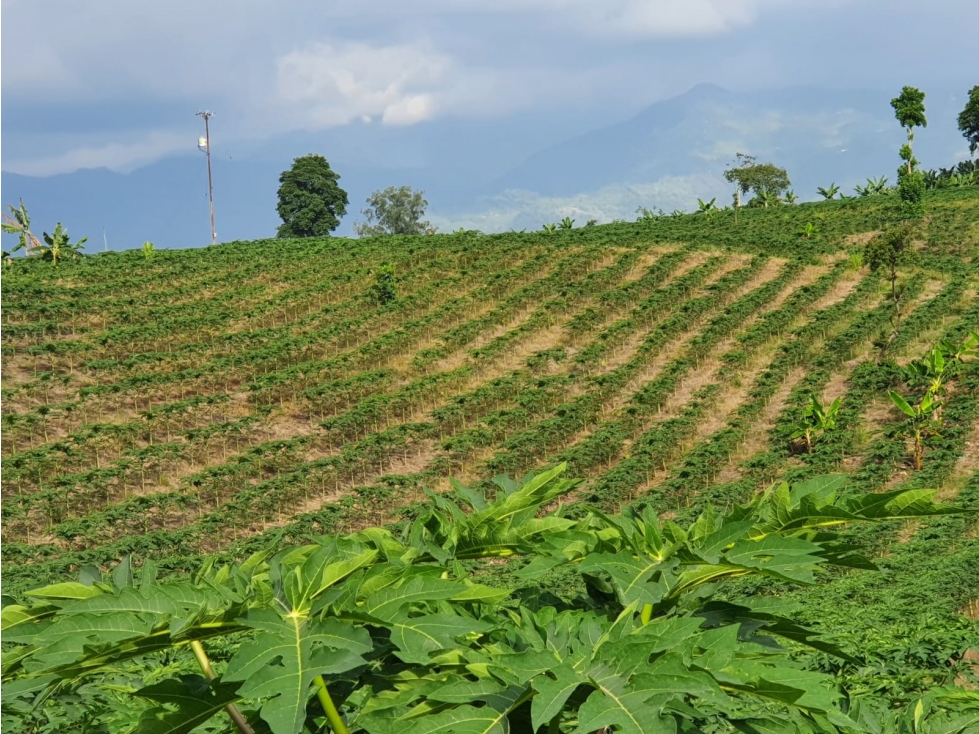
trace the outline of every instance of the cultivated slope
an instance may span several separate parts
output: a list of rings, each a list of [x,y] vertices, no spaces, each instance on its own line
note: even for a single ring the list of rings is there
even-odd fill
[[[848,471],[855,493],[901,486],[939,486],[944,497],[979,508],[976,451],[979,429],[979,368],[969,367],[945,408],[945,429],[931,441],[923,472],[910,471],[904,442],[890,430],[900,422],[874,364],[874,338],[891,323],[880,280],[850,258],[873,231],[897,217],[890,196],[864,200],[745,211],[737,228],[727,212],[710,221],[695,215],[545,234],[238,243],[206,250],[111,254],[60,267],[17,261],[3,280],[3,570],[6,593],[70,575],[83,563],[107,564],[127,553],[154,557],[164,569],[192,569],[203,552],[242,553],[250,548],[401,519],[426,490],[445,488],[451,475],[471,481],[502,472],[515,475],[561,460],[588,481],[578,500],[611,509],[636,500],[677,516],[742,499],[778,478]],[[926,600],[941,626],[963,630],[942,643],[953,648],[975,630],[960,615],[979,594],[960,578],[978,569],[974,519],[966,515],[915,527],[890,528],[870,538],[893,571],[890,581],[838,578],[811,608],[828,626],[859,609],[888,609],[899,622]],[[916,268],[905,271],[905,318],[891,355],[904,364],[943,337],[960,338],[978,326],[979,196],[964,189],[930,196],[927,230]],[[807,455],[790,450],[791,425],[812,392],[828,401],[844,396],[839,428]],[[381,305],[373,295],[374,271],[385,262],[397,272],[397,301]],[[811,239],[797,233],[807,221],[818,227]]]

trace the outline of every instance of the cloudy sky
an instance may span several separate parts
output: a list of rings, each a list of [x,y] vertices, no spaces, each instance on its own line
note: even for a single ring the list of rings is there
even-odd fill
[[[167,0],[2,0],[2,164],[5,171],[42,176],[95,167],[124,171],[187,149],[201,127],[193,112],[202,107],[214,110],[224,143],[244,146],[296,131],[310,132],[352,124],[411,126],[424,121],[502,117],[532,110],[549,110],[608,122],[704,81],[740,90],[802,83],[851,88],[869,85],[971,86],[979,63],[974,34],[979,22],[977,0],[400,0]]]

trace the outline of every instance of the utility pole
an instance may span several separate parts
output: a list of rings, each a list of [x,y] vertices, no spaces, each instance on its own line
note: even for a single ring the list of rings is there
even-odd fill
[[[211,244],[216,245],[216,238],[213,193],[212,175],[209,136],[209,120],[213,113],[209,111],[202,111],[195,114],[202,117],[205,123],[205,137],[199,140],[198,147],[206,153],[207,161],[209,198],[210,210],[211,236]]]

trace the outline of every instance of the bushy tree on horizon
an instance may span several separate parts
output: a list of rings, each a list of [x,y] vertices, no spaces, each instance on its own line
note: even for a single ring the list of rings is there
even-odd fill
[[[392,187],[381,190],[375,190],[367,200],[368,207],[361,211],[366,221],[355,224],[355,230],[358,236],[365,237],[383,235],[414,235],[434,232],[435,230],[428,221],[423,220],[428,202],[424,197],[424,191],[415,191],[409,186]]]
[[[979,85],[975,85],[969,92],[969,98],[964,108],[958,117],[958,127],[969,144],[970,155],[974,155],[979,148]]]
[[[295,159],[291,168],[280,175],[279,182],[277,211],[283,223],[277,230],[277,238],[327,237],[337,228],[349,202],[347,194],[338,184],[339,174],[332,170],[326,158],[318,154],[310,154]]]
[[[902,204],[902,215],[904,219],[921,219],[924,215],[924,206],[923,199],[926,186],[923,175],[918,168],[918,162],[913,153],[914,127],[927,127],[924,103],[925,93],[918,89],[910,86],[904,86],[899,96],[891,100],[891,105],[895,112],[895,117],[907,132],[908,138],[899,153],[904,163],[898,170],[898,189]]]
[[[792,184],[785,169],[770,163],[758,163],[755,156],[742,153],[737,153],[733,164],[724,172],[724,176],[727,181],[736,184],[734,202],[736,217],[741,205],[741,197],[751,192],[765,200],[765,207],[775,198],[779,198]]]

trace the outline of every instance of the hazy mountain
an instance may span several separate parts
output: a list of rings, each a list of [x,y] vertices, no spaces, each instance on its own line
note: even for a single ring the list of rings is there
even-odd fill
[[[537,227],[569,215],[579,221],[633,218],[636,207],[691,208],[699,197],[717,196],[725,204],[731,192],[720,175],[739,150],[786,167],[801,198],[814,198],[816,187],[835,181],[847,190],[871,176],[894,176],[903,134],[893,118],[887,91],[839,91],[803,88],[733,93],[711,85],[700,85],[681,96],[654,104],[625,121],[604,127],[600,110],[590,117],[540,113],[497,120],[445,120],[402,128],[357,124],[315,134],[294,134],[261,144],[215,147],[214,168],[217,229],[221,241],[271,236],[279,222],[274,210],[277,178],[293,157],[315,151],[327,155],[352,201],[339,233],[349,234],[367,195],[376,188],[405,184],[426,190],[432,221],[443,229],[461,226],[491,231]],[[25,199],[39,230],[62,220],[74,236],[90,236],[90,250],[102,249],[103,226],[111,249],[137,247],[147,238],[162,247],[200,246],[209,242],[206,171],[202,155],[197,152],[160,161],[127,174],[91,169],[43,179],[2,173],[3,202]],[[916,152],[927,167],[950,165],[968,153],[956,127],[955,118],[963,103],[950,92],[930,90],[927,99],[929,126],[917,135]]]

